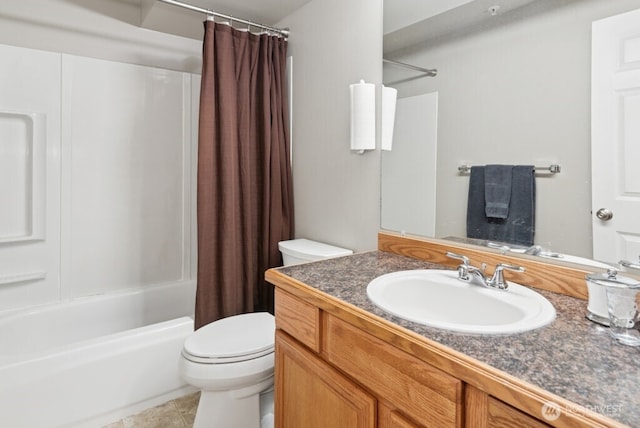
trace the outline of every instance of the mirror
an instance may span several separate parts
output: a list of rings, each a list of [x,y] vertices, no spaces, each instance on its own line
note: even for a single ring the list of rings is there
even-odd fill
[[[428,94],[437,99],[436,118],[431,117],[431,131],[438,136],[433,159],[425,158],[414,149],[409,155],[404,141],[394,132],[393,151],[382,153],[382,228],[435,237],[465,237],[469,174],[458,172],[459,165],[514,164],[542,166],[560,165],[561,171],[556,174],[537,172],[536,177],[535,243],[547,251],[592,259],[591,221],[591,22],[640,7],[640,0],[576,0],[572,1],[542,0],[516,0],[490,3],[479,0],[444,1],[440,2],[425,2],[436,8],[430,17],[416,21],[417,8],[411,13],[409,22],[401,23],[403,2],[385,1],[384,58],[438,71],[436,78],[389,63],[384,63],[384,84],[398,89],[398,108],[396,112],[396,130],[403,135],[416,135],[410,121],[404,122],[406,101]],[[433,192],[422,186],[424,171],[435,171]],[[427,219],[434,217],[432,230],[417,230],[413,224],[421,218]],[[424,108],[418,114],[417,124],[427,121]],[[404,202],[422,201],[422,209]],[[412,164],[397,160],[403,156],[411,158]],[[393,213],[394,221],[389,222],[389,213]]]

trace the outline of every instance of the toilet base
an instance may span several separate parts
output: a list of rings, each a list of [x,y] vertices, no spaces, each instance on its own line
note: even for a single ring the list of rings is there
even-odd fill
[[[273,412],[273,393],[271,387],[273,383],[273,377],[256,385],[238,390],[226,391],[208,391],[202,390],[193,427],[198,428],[226,427],[243,428],[261,428],[261,418]]]

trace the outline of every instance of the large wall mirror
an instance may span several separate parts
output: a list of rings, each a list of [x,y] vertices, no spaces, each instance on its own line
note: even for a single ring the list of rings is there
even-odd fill
[[[517,0],[489,1],[480,0],[402,1],[387,0],[385,6],[384,59],[436,70],[436,77],[390,62],[384,63],[384,84],[398,89],[398,104],[393,149],[382,153],[382,229],[436,237],[466,237],[466,220],[469,174],[458,171],[461,165],[511,164],[561,167],[560,173],[539,171],[536,175],[535,244],[551,252],[590,259],[594,257],[592,238],[591,101],[592,22],[640,8],[640,0]],[[606,262],[617,262],[613,254]]]

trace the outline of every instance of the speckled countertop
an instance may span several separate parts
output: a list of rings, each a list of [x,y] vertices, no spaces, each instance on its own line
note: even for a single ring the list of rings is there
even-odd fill
[[[401,270],[432,268],[442,268],[438,265],[381,251],[373,251],[340,258],[281,268],[281,272],[312,287],[480,361],[504,372],[566,399],[576,404],[576,408],[564,410],[584,413],[594,411],[632,427],[640,427],[640,349],[617,344],[607,333],[607,329],[585,319],[587,302],[570,297],[542,290],[537,290],[553,304],[557,312],[557,319],[549,325],[534,331],[504,336],[487,336],[453,333],[404,320],[386,313],[372,304],[366,294],[366,286],[371,280],[383,274]]]

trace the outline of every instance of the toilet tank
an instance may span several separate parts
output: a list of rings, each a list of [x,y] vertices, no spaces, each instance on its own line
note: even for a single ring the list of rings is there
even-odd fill
[[[354,251],[306,239],[295,239],[293,240],[281,241],[278,245],[283,257],[283,261],[285,266],[293,265],[307,262],[339,257],[353,254]]]

